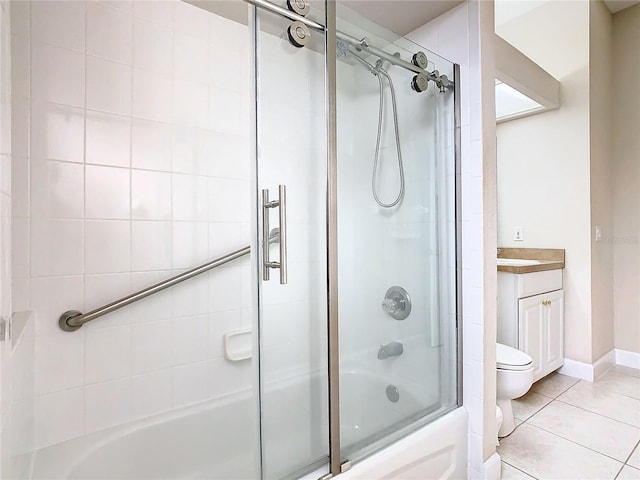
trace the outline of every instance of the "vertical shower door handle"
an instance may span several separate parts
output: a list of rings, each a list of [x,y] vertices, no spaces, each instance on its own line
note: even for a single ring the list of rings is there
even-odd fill
[[[270,269],[277,268],[280,270],[280,284],[287,284],[287,239],[286,216],[286,185],[279,185],[279,200],[269,201],[269,189],[262,189],[262,243],[263,265],[263,280],[268,281],[270,278]],[[270,261],[269,240],[270,231],[269,224],[269,209],[279,207],[279,244],[280,262]]]

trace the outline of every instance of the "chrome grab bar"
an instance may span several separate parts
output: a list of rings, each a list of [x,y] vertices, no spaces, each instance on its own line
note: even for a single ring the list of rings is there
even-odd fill
[[[280,262],[270,261],[269,246],[269,242],[263,241],[262,245],[263,263],[263,280],[267,282],[270,278],[270,268],[276,268],[280,269],[280,284],[287,284],[287,242],[286,219],[286,185],[279,185],[279,200],[269,201],[269,189],[262,189],[262,223],[263,239],[267,238],[269,230],[269,209],[279,207],[279,218]]]
[[[88,322],[150,296],[217,267],[249,254],[251,250],[250,245],[197,267],[158,283],[120,299],[84,314],[76,310],[70,310],[63,313],[59,318],[58,322],[61,329],[69,332],[76,331]],[[277,242],[280,236],[278,229],[274,229],[268,237],[267,248],[269,244]]]

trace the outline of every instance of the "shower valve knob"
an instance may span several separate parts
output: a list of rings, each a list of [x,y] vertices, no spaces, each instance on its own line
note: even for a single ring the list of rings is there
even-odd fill
[[[413,77],[411,84],[412,89],[417,92],[423,92],[428,89],[429,79],[427,75],[423,73],[420,73]]]

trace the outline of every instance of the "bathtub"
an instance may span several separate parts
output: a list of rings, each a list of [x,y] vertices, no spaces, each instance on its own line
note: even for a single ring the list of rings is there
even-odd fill
[[[257,427],[254,422],[255,404],[249,392],[222,400],[214,400],[80,437],[39,450],[34,457],[31,479],[193,479],[252,480],[259,479]],[[464,408],[459,408],[410,433],[384,449],[357,463],[340,478],[346,479],[429,479],[466,478],[466,454],[467,416]],[[311,413],[321,427],[304,438],[286,431],[289,425],[299,424],[309,412],[302,409],[296,414],[295,400],[310,392],[322,391],[323,377],[317,376],[309,381],[286,382],[286,388],[266,389],[265,400],[282,406],[282,411],[269,410],[272,426],[264,425],[266,438],[275,449],[266,448],[264,454],[277,469],[267,469],[267,478],[281,478],[281,473],[295,471],[295,458],[326,458],[328,441],[326,427],[326,402],[320,402],[316,412]],[[390,402],[384,393],[390,379],[361,372],[344,372],[343,397],[346,401],[341,421],[344,441],[356,448],[359,444],[375,440],[374,435],[408,414],[420,411],[425,399],[407,384],[397,383],[400,394],[399,402]],[[328,470],[324,466],[300,479],[316,480]]]

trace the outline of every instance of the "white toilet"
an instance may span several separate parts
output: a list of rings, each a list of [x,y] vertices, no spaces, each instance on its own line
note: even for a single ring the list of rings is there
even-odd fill
[[[511,400],[523,395],[531,388],[533,381],[533,360],[529,355],[512,347],[498,343],[496,344],[497,382],[497,405],[502,412],[503,419],[498,432],[498,437],[503,437],[508,435],[514,430],[515,426]]]

